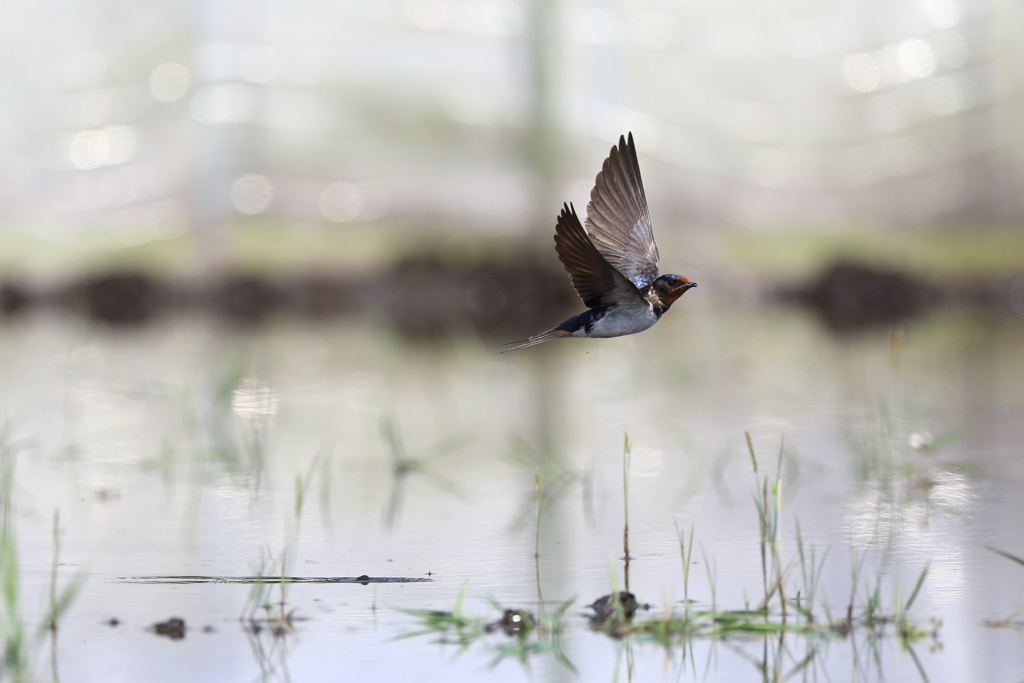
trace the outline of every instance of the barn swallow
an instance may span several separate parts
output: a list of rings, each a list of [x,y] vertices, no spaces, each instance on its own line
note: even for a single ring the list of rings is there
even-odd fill
[[[627,139],[621,136],[617,147],[613,147],[596,179],[587,208],[585,232],[572,204],[565,204],[556,222],[555,249],[577,292],[589,310],[569,319],[552,329],[511,344],[519,344],[505,351],[528,347],[560,337],[609,338],[637,333],[652,327],[681,295],[698,284],[675,274],[659,275],[659,252],[653,236],[650,218],[632,134]]]

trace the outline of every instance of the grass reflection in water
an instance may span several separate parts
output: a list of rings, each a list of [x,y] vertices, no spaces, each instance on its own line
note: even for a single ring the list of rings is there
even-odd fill
[[[837,639],[849,643],[855,667],[882,666],[878,645],[892,638],[912,659],[922,681],[929,679],[914,650],[915,644],[930,638],[932,648],[942,648],[938,639],[941,623],[933,620],[925,628],[909,617],[928,575],[929,567],[926,563],[906,598],[898,585],[895,600],[887,604],[882,596],[886,574],[884,562],[875,576],[864,578],[865,550],[853,566],[849,602],[836,615],[818,586],[828,552],[818,558],[816,548],[806,542],[796,522],[796,556],[784,558],[779,530],[783,504],[781,473],[784,449],[780,448],[776,474],[762,476],[750,434],[745,435],[756,484],[754,499],[758,522],[764,594],[758,604],[737,609],[719,609],[715,603],[716,562],[703,554],[712,602],[708,610],[685,596],[680,608],[666,603],[660,615],[645,615],[653,609],[628,590],[629,546],[628,519],[629,473],[632,443],[625,437],[623,460],[624,528],[623,541],[626,590],[617,590],[614,569],[611,574],[613,592],[594,600],[585,616],[591,630],[617,640],[627,651],[627,663],[632,661],[632,646],[641,643],[658,644],[696,671],[693,643],[701,639],[718,644],[751,663],[766,681],[783,681],[807,669],[823,668],[822,651]],[[467,584],[463,584],[452,610],[399,609],[413,618],[418,628],[400,638],[432,636],[438,644],[456,646],[459,655],[479,643],[492,652],[492,667],[511,657],[528,669],[531,658],[549,654],[570,670],[577,671],[564,649],[563,636],[574,625],[568,614],[575,597],[556,603],[553,608],[541,598],[532,609],[510,608],[490,597],[492,616],[472,616],[463,608]],[[679,532],[677,527],[683,570],[684,596],[689,594],[689,567],[693,560],[694,533]],[[538,474],[536,521],[539,529],[543,507]],[[752,656],[745,647],[755,641],[763,644],[761,657]],[[796,656],[790,649],[795,644],[803,645],[803,652]],[[541,577],[537,566],[538,597]]]

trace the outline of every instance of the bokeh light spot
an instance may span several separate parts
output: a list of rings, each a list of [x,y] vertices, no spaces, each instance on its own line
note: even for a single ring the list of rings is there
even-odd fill
[[[872,92],[880,86],[882,72],[878,63],[871,55],[864,53],[858,53],[847,56],[843,63],[843,73],[847,83],[853,89],[859,92]]]
[[[882,83],[902,83],[907,82],[911,78],[904,68],[901,60],[900,49],[900,43],[887,46],[877,53],[876,58],[881,68]]]
[[[110,154],[110,144],[107,135],[101,130],[81,131],[72,138],[69,149],[69,154],[72,164],[80,170],[92,170],[105,164]]]
[[[126,162],[133,156],[136,149],[136,134],[133,128],[123,125],[117,125],[104,128],[79,132],[73,137],[69,146],[69,156],[73,165],[80,170],[90,170],[109,165],[114,165]]]
[[[149,85],[151,95],[158,100],[166,102],[172,102],[181,98],[188,92],[191,81],[191,76],[188,69],[184,65],[174,62],[164,62],[156,67],[150,76]]]
[[[363,194],[355,185],[344,182],[337,182],[329,185],[322,191],[319,200],[319,206],[322,214],[329,220],[333,222],[347,222],[357,217],[363,209]]]
[[[262,213],[268,209],[274,197],[274,189],[270,179],[265,176],[256,174],[247,174],[238,178],[232,185],[230,192],[231,205],[240,213],[250,215]]]
[[[903,71],[912,78],[926,78],[934,72],[936,65],[935,53],[928,43],[919,39],[909,39],[900,43],[898,50],[898,58]]]
[[[106,165],[112,165],[124,163],[133,157],[137,146],[137,135],[133,127],[125,125],[115,125],[102,129],[109,141],[109,153]]]
[[[279,402],[278,393],[266,383],[252,378],[245,378],[237,389],[233,392],[232,401],[232,408],[240,417],[251,420],[269,420],[277,413]]]

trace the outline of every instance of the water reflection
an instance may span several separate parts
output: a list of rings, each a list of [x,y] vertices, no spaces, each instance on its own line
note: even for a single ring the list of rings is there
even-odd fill
[[[233,391],[232,406],[236,414],[246,419],[265,423],[272,420],[278,409],[278,395],[267,383],[251,378],[243,378],[241,386]]]
[[[433,336],[427,345],[373,323],[326,325],[273,324],[243,334],[192,318],[162,319],[132,333],[35,315],[4,326],[2,396],[30,450],[18,455],[13,502],[27,596],[46,594],[36,586],[53,559],[44,517],[57,506],[67,528],[63,557],[89,566],[91,576],[65,619],[58,649],[63,667],[77,668],[88,655],[80,637],[126,662],[161,660],[148,626],[172,615],[216,631],[191,633],[175,647],[224,646],[194,659],[197,670],[228,666],[255,676],[262,668],[232,648],[257,634],[277,669],[344,665],[372,676],[478,679],[480,661],[525,660],[544,681],[568,671],[545,641],[523,639],[510,620],[528,612],[538,625],[575,596],[580,606],[623,590],[623,433],[628,430],[633,446],[629,492],[629,592],[652,610],[638,610],[620,644],[588,631],[582,608],[565,607],[559,619],[561,651],[586,680],[613,675],[617,659],[639,679],[658,678],[667,658],[684,679],[738,680],[759,671],[847,680],[878,677],[917,679],[915,657],[899,657],[895,623],[913,593],[907,624],[922,632],[913,652],[932,681],[960,680],[943,657],[1016,666],[1016,649],[981,650],[971,638],[942,638],[946,653],[931,652],[932,617],[946,622],[941,633],[973,633],[985,619],[1001,619],[1021,591],[1019,575],[992,581],[1008,562],[981,547],[1020,548],[1012,530],[996,521],[1016,518],[1018,424],[1005,418],[1020,406],[1024,362],[1012,322],[984,326],[951,311],[908,323],[903,333],[832,337],[797,310],[720,308],[671,320],[637,338],[565,345],[507,361],[497,345],[464,335]],[[467,578],[462,613],[489,645],[453,664],[426,640],[390,641],[416,625],[413,617],[377,606],[450,613]],[[806,624],[801,610],[815,604],[816,624],[843,624],[852,591],[856,625],[841,643],[794,633],[751,636],[736,630],[766,623],[759,603],[785,598],[788,624]],[[274,592],[257,602],[273,606],[289,645],[278,651],[272,623],[255,635],[236,626],[251,587],[243,578],[284,575],[286,597]],[[779,561],[763,565],[752,490],[764,492],[763,519],[773,519]],[[745,429],[771,481],[755,489]],[[880,639],[856,635],[866,622],[888,630]],[[519,680],[519,666],[500,665],[492,676]],[[151,577],[148,583],[113,583],[104,578]],[[689,549],[682,563],[676,523]],[[114,614],[120,627],[96,629]],[[404,583],[374,582],[374,577],[399,577]],[[268,555],[275,564],[253,573]],[[45,611],[27,600],[28,615]],[[667,651],[656,638],[675,638]]]
[[[454,435],[443,440],[419,455],[411,455],[407,452],[401,435],[393,419],[383,418],[381,425],[381,432],[390,452],[392,464],[392,480],[391,491],[384,517],[386,527],[394,526],[398,518],[405,496],[405,488],[410,478],[415,475],[427,480],[437,489],[451,495],[461,495],[457,486],[449,478],[432,471],[431,463],[467,446],[474,439],[468,434]]]

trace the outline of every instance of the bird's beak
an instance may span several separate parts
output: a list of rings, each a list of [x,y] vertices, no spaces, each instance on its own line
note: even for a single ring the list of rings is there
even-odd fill
[[[684,291],[690,288],[696,287],[697,283],[686,280],[683,278],[677,278],[676,281],[677,286],[684,288]]]

